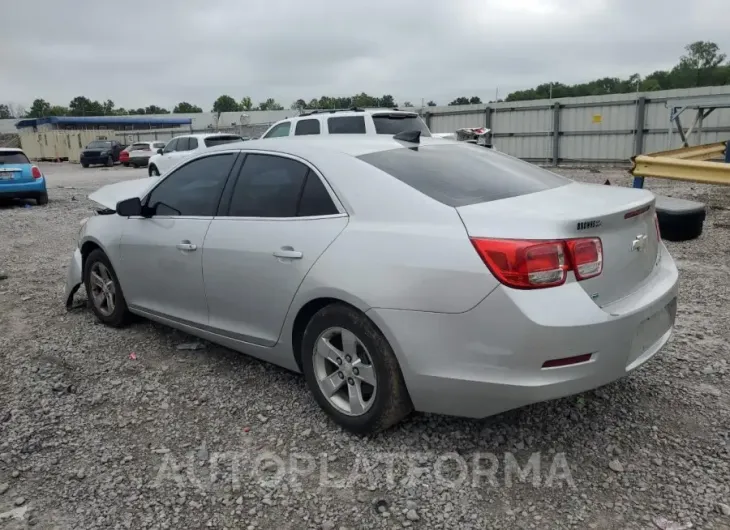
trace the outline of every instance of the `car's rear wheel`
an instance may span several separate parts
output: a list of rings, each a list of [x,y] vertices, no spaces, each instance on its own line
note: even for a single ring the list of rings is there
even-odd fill
[[[36,201],[37,205],[44,205],[48,204],[48,196],[47,192],[42,192],[36,197]]]
[[[317,402],[333,420],[348,430],[361,434],[373,433],[386,429],[402,420],[412,411],[412,406],[398,362],[390,345],[380,331],[363,313],[343,304],[333,304],[322,309],[313,316],[306,328],[302,341],[301,359],[306,381]]]
[[[130,316],[122,290],[114,270],[106,254],[99,248],[90,253],[84,264],[84,282],[90,304],[94,313],[102,323],[115,327],[120,327],[127,323]]]
[[[160,175],[159,171],[155,165],[154,164],[149,166],[148,173],[150,177],[158,176]]]
[[[82,162],[81,164],[83,168],[88,168],[89,166],[89,164],[87,163]]]
[[[111,155],[107,157],[106,164],[107,167],[111,167],[114,165],[114,161],[112,156]]]

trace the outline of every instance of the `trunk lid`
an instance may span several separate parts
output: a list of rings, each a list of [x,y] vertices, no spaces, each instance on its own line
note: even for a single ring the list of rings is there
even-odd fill
[[[456,208],[470,237],[517,239],[567,239],[587,237],[597,237],[601,239],[603,250],[603,271],[599,276],[578,282],[597,304],[603,307],[636,291],[653,271],[657,263],[659,244],[654,218],[655,212],[655,197],[651,192],[631,188],[575,183],[564,186],[511,198]]]
[[[33,180],[31,169],[31,165],[6,165],[0,164],[0,186],[22,182],[28,182]]]

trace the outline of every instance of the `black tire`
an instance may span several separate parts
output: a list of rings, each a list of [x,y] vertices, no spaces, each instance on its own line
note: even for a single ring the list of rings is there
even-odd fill
[[[306,327],[302,341],[301,357],[303,370],[307,384],[315,399],[320,406],[334,421],[347,430],[359,434],[372,434],[386,429],[398,423],[410,414],[413,408],[398,361],[388,341],[369,318],[354,308],[343,304],[333,304],[323,308],[314,315]],[[360,416],[350,416],[336,409],[323,394],[316,379],[314,371],[314,350],[316,341],[324,331],[333,327],[341,327],[353,333],[368,351],[377,378],[377,389],[372,406]]]
[[[657,211],[657,215],[662,239],[675,242],[694,240],[702,234],[705,217],[705,211],[700,211],[680,214]]]
[[[150,164],[148,171],[148,175],[151,177],[160,175],[159,171],[155,165],[153,163],[151,166]]]
[[[108,167],[112,167],[114,165],[114,161],[112,156],[111,155],[107,157],[106,164],[104,164]]]
[[[87,163],[83,163],[82,161],[82,164],[81,164],[83,168],[88,168],[89,166],[89,164]]]
[[[129,322],[130,316],[122,290],[115,272],[106,254],[100,249],[96,249],[90,253],[83,265],[83,277],[88,299],[93,312],[100,321],[105,324],[114,327],[121,327]],[[115,291],[115,306],[113,312],[109,315],[104,315],[93,302],[92,290],[90,280],[92,268],[95,262],[101,262],[109,272],[114,283]]]
[[[48,203],[48,196],[47,192],[42,192],[36,197],[36,201],[37,205],[47,205]]]

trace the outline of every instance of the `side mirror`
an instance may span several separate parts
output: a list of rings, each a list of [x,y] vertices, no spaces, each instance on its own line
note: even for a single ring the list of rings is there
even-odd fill
[[[116,211],[118,215],[126,217],[133,216],[140,216],[142,213],[142,204],[140,199],[136,197],[132,198],[121,201],[116,204]]]
[[[161,148],[157,150],[157,154],[158,154],[162,155],[163,153],[163,149]]]

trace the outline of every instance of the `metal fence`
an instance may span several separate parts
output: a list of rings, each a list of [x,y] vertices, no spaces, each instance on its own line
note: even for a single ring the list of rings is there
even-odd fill
[[[119,142],[127,145],[135,142],[144,141],[153,141],[157,140],[166,142],[174,137],[191,134],[202,134],[219,133],[234,134],[251,139],[261,136],[269,127],[272,123],[258,123],[256,124],[240,125],[225,127],[198,129],[184,129],[180,128],[168,129],[159,129],[132,131],[118,131],[115,136]]]
[[[670,136],[668,132],[670,123],[667,101],[708,96],[730,103],[730,86],[655,92],[520,102],[492,103],[488,105],[473,105],[466,109],[459,107],[437,107],[423,109],[422,115],[433,132],[452,132],[463,127],[487,127],[491,129],[495,147],[501,151],[529,161],[554,165],[590,163],[595,164],[625,164],[636,154],[658,151],[680,146],[679,135]],[[694,144],[722,141],[730,139],[730,108],[717,108],[713,113],[703,118],[697,115],[689,140]]]

